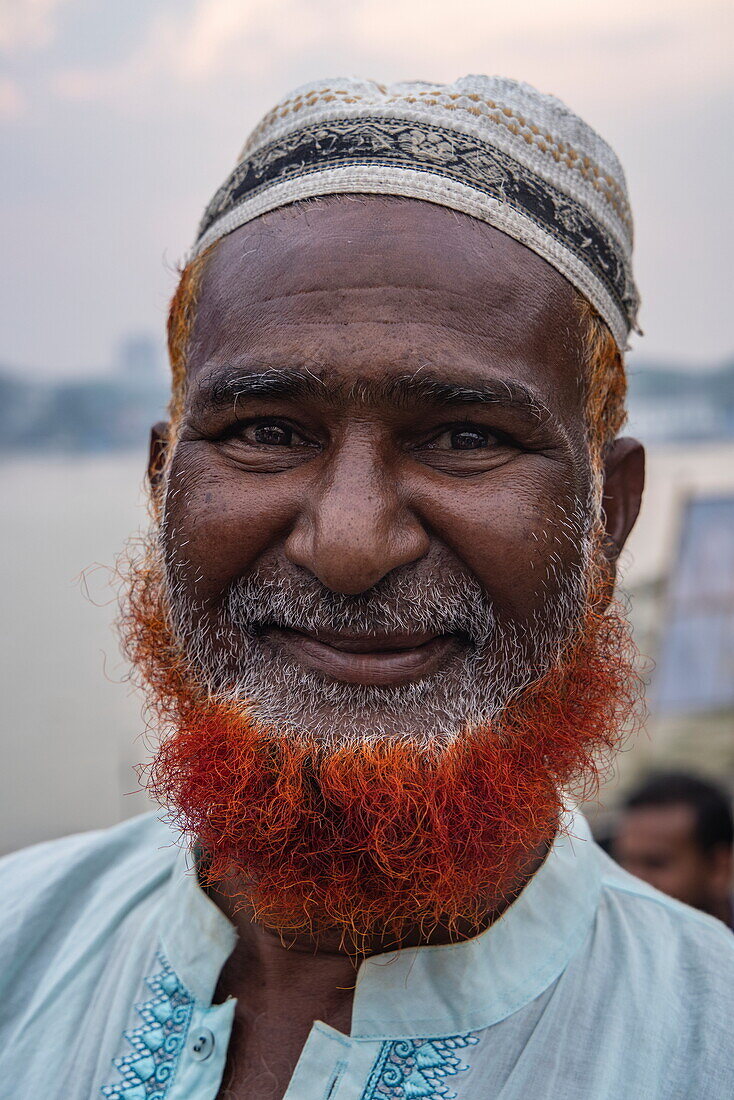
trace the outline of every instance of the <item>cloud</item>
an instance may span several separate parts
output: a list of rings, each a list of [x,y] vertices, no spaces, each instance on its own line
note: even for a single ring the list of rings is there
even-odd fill
[[[313,5],[297,0],[262,0],[244,5],[236,5],[226,0],[200,0],[189,22],[180,26],[178,48],[175,62],[180,78],[191,80],[203,80],[215,77],[217,72],[239,70],[244,61],[247,73],[253,71],[248,67],[254,64],[256,72],[268,61],[267,51],[263,56],[262,48],[266,43],[274,51],[281,49],[287,53],[307,47],[318,31],[312,27],[312,34],[308,35],[307,9]]]
[[[161,12],[151,20],[145,38],[132,53],[115,66],[61,69],[54,78],[54,89],[65,98],[93,100],[101,97],[128,107],[144,102],[147,110],[152,105],[147,93],[155,87],[167,101],[179,90],[202,90],[234,77],[246,86],[265,74],[276,59],[278,65],[286,64],[295,55],[315,46],[323,37],[323,9],[330,7],[330,0],[253,0],[246,4],[236,4],[229,0],[199,0],[190,11]]]
[[[17,83],[7,77],[0,76],[0,122],[13,122],[19,119],[25,112],[26,104],[24,95]]]
[[[518,77],[560,94],[579,88],[604,98],[630,102],[640,95],[658,96],[731,85],[730,36],[726,32],[729,8],[718,0],[699,0],[694,10],[688,0],[619,0],[615,3],[591,4],[586,0],[526,0],[521,6],[488,4],[486,0],[466,0],[452,5],[432,0],[368,0],[350,5],[350,37],[367,54],[382,58],[384,63],[428,74],[428,79],[451,80],[466,71],[500,73]]]
[[[8,54],[14,54],[26,50],[35,50],[46,46],[53,40],[57,12],[60,8],[68,4],[69,0],[0,0],[0,50]]]
[[[241,89],[243,97],[261,81],[274,85],[282,73],[282,93],[287,92],[292,71],[303,72],[327,57],[326,68],[310,76],[355,71],[385,79],[417,77],[448,81],[465,72],[504,72],[571,98],[611,100],[633,103],[638,97],[681,96],[731,85],[726,6],[719,0],[699,0],[694,12],[687,0],[619,0],[614,4],[590,4],[585,0],[526,0],[522,7],[492,5],[485,0],[467,0],[451,5],[435,0],[352,0],[347,5],[331,0],[251,0],[247,4],[224,0],[197,0],[192,8],[160,11],[151,19],[142,42],[116,66],[67,69],[58,74],[54,83],[61,96],[72,99],[105,99],[125,110],[169,101],[179,91],[218,95],[223,85]]]

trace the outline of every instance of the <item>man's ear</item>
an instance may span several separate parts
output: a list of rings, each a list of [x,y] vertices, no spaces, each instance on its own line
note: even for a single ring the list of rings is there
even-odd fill
[[[168,452],[170,426],[168,422],[161,421],[152,426],[150,438],[148,467],[147,472],[149,482],[155,496],[160,486]]]
[[[635,523],[640,509],[645,480],[645,454],[643,446],[636,439],[625,437],[614,441],[607,452],[604,463],[603,518],[606,536],[605,551],[612,573],[616,575],[616,561]]]

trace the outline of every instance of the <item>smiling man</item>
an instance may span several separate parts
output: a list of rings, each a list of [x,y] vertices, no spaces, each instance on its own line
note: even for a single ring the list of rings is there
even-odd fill
[[[8,1022],[0,1068],[15,1097],[302,1100],[729,1097],[734,1089],[734,1048],[730,1032],[734,955],[726,929],[627,876],[599,851],[569,800],[617,745],[638,693],[626,623],[613,601],[615,563],[637,515],[644,479],[640,444],[616,436],[624,421],[624,346],[635,317],[630,218],[623,175],[609,146],[558,101],[511,81],[472,76],[449,86],[330,81],[301,89],[264,118],[209,207],[172,304],[169,329],[173,383],[170,423],[155,426],[151,449],[152,532],[127,566],[122,638],[148,698],[157,744],[148,783],[168,813],[23,852],[4,863],[3,1002]]]

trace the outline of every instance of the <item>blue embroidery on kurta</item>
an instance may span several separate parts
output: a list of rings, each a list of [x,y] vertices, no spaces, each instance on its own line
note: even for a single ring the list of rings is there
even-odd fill
[[[126,1030],[123,1035],[132,1048],[132,1052],[112,1061],[121,1078],[119,1082],[102,1088],[102,1094],[109,1100],[165,1100],[190,1023],[194,999],[180,981],[162,953],[157,954],[160,970],[146,982],[153,994],[151,999],[134,1007],[144,1023],[140,1026]]]
[[[474,1035],[468,1034],[438,1039],[410,1039],[383,1042],[361,1100],[456,1100],[456,1093],[451,1090],[445,1080],[469,1069],[455,1051],[477,1043],[479,1039]]]

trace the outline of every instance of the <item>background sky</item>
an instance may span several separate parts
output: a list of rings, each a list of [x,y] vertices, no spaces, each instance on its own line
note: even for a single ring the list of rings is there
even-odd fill
[[[0,364],[42,374],[88,373],[109,364],[115,342],[127,332],[162,333],[166,306],[175,283],[175,268],[190,245],[199,216],[258,118],[291,88],[310,79],[354,73],[384,81],[411,79],[450,81],[472,71],[519,77],[565,100],[614,146],[626,169],[636,221],[636,270],[643,298],[641,356],[680,363],[714,365],[734,352],[732,324],[732,131],[734,91],[732,6],[721,0],[560,0],[501,4],[488,0],[122,0],[0,0],[0,245],[5,277],[0,303]]]

